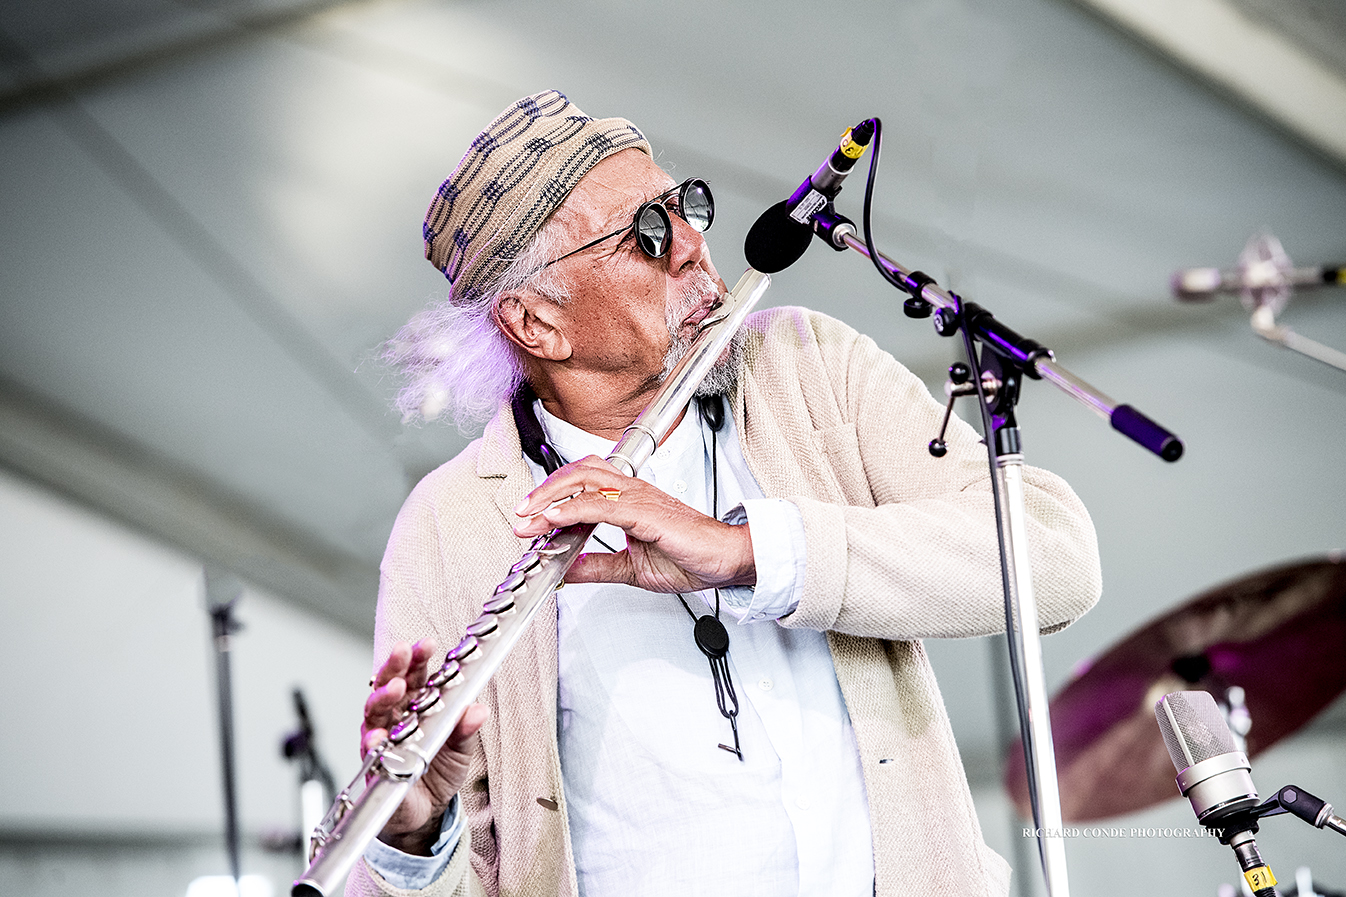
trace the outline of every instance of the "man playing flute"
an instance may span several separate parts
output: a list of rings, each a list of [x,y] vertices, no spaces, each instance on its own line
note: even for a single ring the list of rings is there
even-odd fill
[[[446,646],[454,644],[532,537],[578,521],[599,524],[584,554],[351,876],[347,893],[453,895],[1004,895],[1010,869],[984,842],[942,699],[920,640],[995,634],[1005,623],[986,454],[972,428],[954,420],[942,459],[926,452],[944,412],[915,375],[846,324],[801,308],[776,308],[751,315],[675,427],[635,478],[601,460],[653,396],[725,289],[703,237],[715,214],[710,186],[694,177],[678,183],[656,164],[644,135],[625,119],[591,119],[555,90],[514,103],[477,137],[434,199],[425,222],[426,256],[450,281],[448,301],[416,317],[389,346],[409,380],[402,401],[411,410],[452,406],[460,420],[493,414],[481,438],[418,484],[398,516],[383,563],[374,646],[379,667],[365,713],[364,749],[377,745]],[[1061,478],[1025,469],[1029,542],[1043,629],[1060,629],[1092,607],[1102,590],[1095,534],[1085,508]]]

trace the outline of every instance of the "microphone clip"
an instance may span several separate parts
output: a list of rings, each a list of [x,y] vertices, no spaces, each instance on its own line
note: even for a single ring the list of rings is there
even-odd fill
[[[1288,813],[1297,817],[1315,827],[1331,829],[1346,836],[1346,820],[1335,814],[1331,804],[1308,792],[1299,786],[1291,784],[1281,788],[1278,792],[1254,810],[1259,817],[1278,815]]]
[[[1223,818],[1217,823],[1206,823],[1206,827],[1215,832],[1220,843],[1227,846],[1231,846],[1231,840],[1241,833],[1257,834],[1259,830],[1259,819],[1266,815],[1275,815],[1286,811],[1270,805],[1274,802],[1274,798],[1250,809],[1242,810]]]
[[[847,250],[846,237],[854,237],[857,233],[854,223],[848,218],[838,213],[833,202],[827,201],[825,205],[812,213],[811,220],[812,229],[819,238],[834,251],[843,252]]]
[[[1228,845],[1232,837],[1239,832],[1258,833],[1258,820],[1265,817],[1287,814],[1293,815],[1316,827],[1323,828],[1332,828],[1342,832],[1342,820],[1332,812],[1332,805],[1294,784],[1286,786],[1258,805],[1232,813],[1207,826],[1217,831],[1221,843]]]

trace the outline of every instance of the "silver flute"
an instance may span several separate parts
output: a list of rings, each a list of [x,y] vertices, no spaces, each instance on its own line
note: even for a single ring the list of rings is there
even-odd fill
[[[309,867],[292,886],[291,897],[327,896],[376,837],[452,733],[469,705],[475,701],[551,594],[563,584],[563,578],[584,547],[596,525],[576,524],[539,536],[494,591],[460,643],[448,652],[443,665],[431,674],[382,743],[367,753],[358,776],[340,793],[313,835]],[[771,282],[768,275],[750,269],[700,324],[698,333],[687,353],[666,379],[653,400],[624,433],[607,460],[631,477],[651,456]]]

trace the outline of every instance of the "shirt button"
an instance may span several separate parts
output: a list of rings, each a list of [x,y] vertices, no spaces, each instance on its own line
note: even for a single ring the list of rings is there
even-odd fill
[[[764,691],[769,691],[773,689],[774,685],[773,681],[767,678],[764,678],[758,682],[759,688]]]
[[[687,483],[680,479],[674,482],[673,487],[676,492],[683,493],[687,491]]]
[[[811,805],[810,801],[805,797],[798,797],[795,802],[798,808],[805,811],[809,810]]]

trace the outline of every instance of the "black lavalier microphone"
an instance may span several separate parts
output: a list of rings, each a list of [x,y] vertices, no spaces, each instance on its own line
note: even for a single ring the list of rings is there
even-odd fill
[[[863,154],[874,134],[874,119],[867,119],[844,133],[838,146],[812,176],[807,178],[789,199],[774,205],[761,215],[750,230],[745,240],[745,256],[751,267],[764,273],[776,273],[797,261],[807,249],[812,231],[811,220],[813,215],[827,206],[841,190],[842,182]]]

